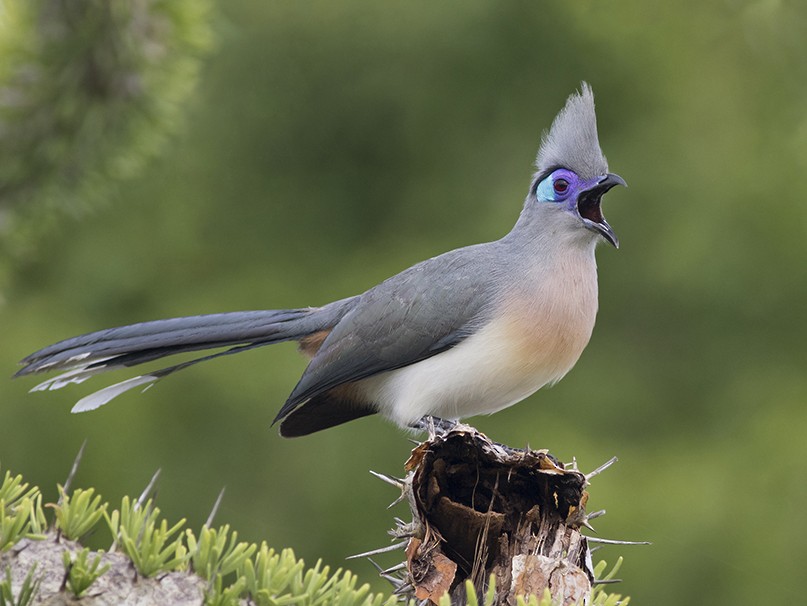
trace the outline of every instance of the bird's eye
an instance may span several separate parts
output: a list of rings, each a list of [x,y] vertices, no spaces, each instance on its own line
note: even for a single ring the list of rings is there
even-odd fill
[[[553,187],[555,194],[562,195],[566,194],[569,188],[569,182],[566,180],[561,178],[553,181]]]

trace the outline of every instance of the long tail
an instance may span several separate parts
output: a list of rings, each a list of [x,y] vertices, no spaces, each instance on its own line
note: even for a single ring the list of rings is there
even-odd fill
[[[133,366],[179,353],[227,347],[227,349],[144,374],[100,390],[80,400],[73,408],[73,413],[96,409],[126,391],[141,386],[145,387],[172,373],[197,363],[219,357],[278,342],[300,339],[310,334],[331,328],[344,313],[349,301],[345,300],[320,308],[238,312],[205,315],[153,321],[99,331],[65,340],[37,351],[20,361],[23,366],[14,376],[61,370],[61,374],[34,387],[31,391],[54,390],[71,383],[80,383],[97,374],[111,370]]]

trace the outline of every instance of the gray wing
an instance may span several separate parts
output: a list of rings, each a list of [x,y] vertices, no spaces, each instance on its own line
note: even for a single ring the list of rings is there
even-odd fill
[[[489,244],[453,251],[418,264],[378,285],[360,296],[358,303],[334,328],[325,340],[275,419],[281,420],[307,401],[338,386],[418,362],[455,346],[485,322],[492,298],[490,255],[486,254]]]

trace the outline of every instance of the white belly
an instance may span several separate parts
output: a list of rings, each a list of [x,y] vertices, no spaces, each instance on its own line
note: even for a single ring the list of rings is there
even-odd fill
[[[557,381],[572,368],[590,338],[596,312],[596,289],[592,301],[587,301],[586,310],[549,306],[519,314],[505,313],[454,348],[415,364],[371,377],[362,381],[357,385],[369,400],[377,404],[381,413],[402,426],[408,426],[424,415],[455,419],[496,412],[525,398],[547,384]]]

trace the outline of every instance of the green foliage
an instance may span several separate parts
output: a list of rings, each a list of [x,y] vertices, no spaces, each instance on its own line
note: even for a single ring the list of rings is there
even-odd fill
[[[46,527],[46,522],[42,508],[41,495],[37,487],[30,487],[23,480],[21,475],[13,476],[7,470],[0,486],[0,552],[4,551],[23,538],[40,538]]]
[[[620,594],[610,594],[605,591],[606,583],[597,583],[592,590],[592,606],[627,606],[630,600],[628,597],[623,598]],[[623,562],[623,558],[619,557],[610,571],[606,574],[604,574],[607,568],[607,562],[603,560],[598,562],[594,569],[594,575],[597,580],[602,581],[609,581],[614,579]]]
[[[0,500],[0,552],[6,550],[28,534],[27,516],[21,515],[19,510],[9,512],[4,501]]]
[[[11,572],[10,568],[6,569],[5,578],[0,583],[0,606],[29,606],[37,596],[42,580],[42,575],[35,578],[36,564],[33,564],[29,570],[15,599],[12,584]]]
[[[186,540],[189,553],[191,569],[197,574],[210,582],[210,589],[206,594],[205,603],[211,606],[220,606],[237,605],[246,585],[246,578],[240,577],[226,586],[223,578],[234,573],[244,565],[245,561],[253,555],[257,549],[257,545],[237,541],[237,532],[231,531],[228,524],[216,530],[205,526],[201,529],[198,541],[190,529],[186,530]]]
[[[205,606],[239,606],[241,603],[241,596],[244,592],[246,585],[246,580],[242,577],[237,578],[232,584],[225,585],[221,575],[217,575],[205,595],[204,602]]]
[[[58,489],[60,496],[59,503],[48,506],[54,509],[56,526],[66,538],[73,540],[79,540],[91,531],[104,515],[107,507],[106,503],[101,504],[101,496],[96,494],[93,499],[94,491],[93,487],[86,490],[77,489],[70,495],[65,493],[63,487],[59,484]]]
[[[7,508],[15,508],[24,498],[33,498],[39,494],[39,490],[36,486],[29,488],[28,484],[23,481],[22,475],[12,476],[9,470],[7,470],[0,485],[0,500],[2,500]]]
[[[491,575],[485,595],[481,603],[473,583],[469,580],[465,580],[466,600],[466,606],[492,606],[495,599],[495,576]],[[440,599],[439,606],[451,606],[451,600],[449,594],[444,594]]]
[[[47,529],[47,521],[44,512],[41,494],[37,494],[32,498],[24,498],[18,509],[21,514],[27,516],[28,538],[37,539],[41,539],[44,535]]]
[[[398,601],[393,597],[386,598],[381,594],[372,594],[368,583],[357,587],[357,577],[350,572],[339,569],[331,575],[329,566],[322,566],[321,560],[312,568],[306,569],[303,561],[297,559],[290,548],[277,553],[263,542],[258,550],[255,544],[236,543],[234,532],[231,536],[226,550],[228,527],[224,526],[218,532],[202,529],[202,539],[197,543],[191,532],[187,532],[190,552],[198,556],[192,558],[193,569],[205,578],[211,579],[211,586],[205,597],[205,605],[210,606],[236,606],[245,595],[257,606],[283,606],[292,604],[302,606],[390,606]],[[228,585],[224,583],[224,577],[231,572],[237,573],[233,582]],[[209,571],[219,571],[213,578]]]
[[[257,549],[257,545],[237,541],[238,534],[234,531],[230,532],[230,525],[225,525],[216,530],[206,526],[201,529],[198,540],[189,528],[186,532],[186,538],[192,570],[204,579],[213,580],[218,576],[227,576],[240,568],[247,558],[251,557]]]
[[[303,562],[296,560],[291,549],[286,549],[278,553],[263,542],[254,557],[244,562],[241,573],[246,580],[246,590],[258,606],[267,606],[272,604],[271,600],[291,584],[291,579],[300,577],[304,566]]]
[[[101,566],[102,556],[100,553],[95,554],[90,562],[90,548],[85,548],[73,555],[67,550],[63,552],[63,561],[65,568],[65,586],[72,592],[75,597],[81,597],[94,582],[110,568],[109,564]]]
[[[357,578],[350,572],[339,569],[331,576],[329,566],[322,567],[321,560],[312,568],[305,570],[304,561],[296,559],[292,549],[285,549],[278,553],[263,542],[254,558],[245,560],[239,573],[246,582],[245,588],[246,592],[257,606],[281,606],[289,604],[297,604],[307,606],[333,604],[337,606],[370,606],[391,605],[397,602],[394,597],[386,598],[379,594],[372,594],[368,584],[356,588]]]
[[[290,604],[305,606],[382,606],[397,603],[395,598],[371,593],[368,583],[357,587],[357,577],[350,572],[339,569],[333,574],[321,561],[308,570],[289,548],[277,553],[265,544],[257,545],[238,541],[238,534],[227,525],[214,529],[203,527],[198,538],[189,530],[180,533],[184,520],[170,527],[150,500],[141,506],[129,497],[123,497],[120,508],[110,512],[94,489],[77,489],[69,495],[58,485],[61,503],[49,506],[54,510],[55,526],[68,539],[79,540],[90,532],[103,516],[116,542],[140,574],[147,577],[183,569],[188,561],[194,573],[211,582],[204,601],[207,606],[236,606],[246,594],[259,606],[280,606]],[[0,550],[9,548],[22,539],[44,531],[47,524],[41,504],[41,495],[36,487],[30,488],[22,479],[7,472],[0,488]],[[111,567],[102,563],[102,556],[85,548],[73,554],[64,550],[62,557],[65,570],[65,587],[77,597],[83,595],[92,584]],[[16,601],[12,601],[10,576],[0,587],[0,604],[26,605],[38,589],[39,581],[34,579],[32,570],[26,579]]]
[[[227,525],[214,529],[203,527],[198,538],[189,530],[181,532],[184,520],[170,527],[150,499],[142,506],[128,497],[123,498],[119,509],[110,511],[93,489],[77,489],[68,495],[60,485],[61,505],[53,506],[55,525],[65,537],[80,541],[103,516],[115,542],[126,555],[140,575],[147,577],[188,569],[209,582],[204,601],[206,606],[237,606],[245,597],[257,606],[390,606],[399,603],[396,597],[372,592],[369,584],[359,584],[357,575],[341,568],[333,572],[319,560],[311,569],[289,549],[276,551],[263,542],[259,545],[238,540],[238,534]],[[0,489],[0,546],[7,549],[23,538],[43,532],[47,526],[38,488],[29,488],[20,476],[13,476],[7,472]],[[95,581],[110,569],[111,563],[103,564],[102,552],[93,552],[86,547],[75,552],[62,551],[64,587],[78,598],[85,594]],[[16,598],[12,597],[10,567],[6,572],[6,580],[0,583],[0,606],[26,606],[38,591],[40,582],[30,570]],[[614,606],[628,603],[617,596],[609,595],[600,587],[595,587],[592,604],[596,606]],[[481,605],[471,585],[468,591],[468,606],[487,606],[492,602],[494,589],[492,583]],[[534,599],[520,606],[550,606],[550,601]],[[620,559],[604,580],[613,578],[621,563]],[[602,561],[594,572],[599,577],[605,571],[606,565]],[[47,542],[59,549],[58,542]]]
[[[210,0],[160,0],[145,2],[109,2],[102,0],[63,2],[56,0],[9,0],[4,3],[0,31],[0,210],[5,210],[6,230],[1,241],[14,254],[30,250],[31,236],[41,233],[62,215],[54,210],[81,212],[107,197],[113,184],[133,176],[158,153],[168,135],[176,131],[184,105],[197,80],[201,55],[211,47]]]
[[[160,572],[167,572],[175,569],[185,563],[190,556],[183,542],[183,536],[180,531],[185,522],[184,518],[169,528],[166,519],[159,520],[159,508],[153,506],[151,498],[142,507],[127,496],[122,499],[121,507],[110,514],[103,513],[112,534],[119,543],[122,549],[131,560],[136,570],[145,577],[150,577]]]

